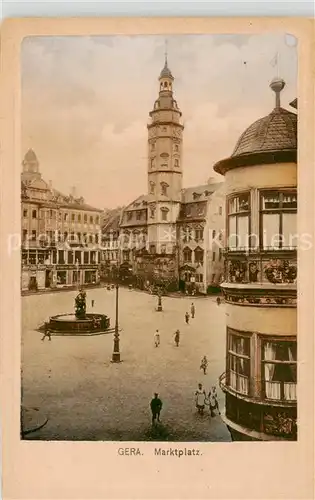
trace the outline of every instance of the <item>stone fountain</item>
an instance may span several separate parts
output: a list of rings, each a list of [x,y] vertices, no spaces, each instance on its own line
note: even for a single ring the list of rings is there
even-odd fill
[[[61,314],[50,317],[47,326],[51,333],[62,335],[78,335],[95,334],[105,332],[110,329],[110,318],[104,314],[92,313],[86,313],[86,292],[81,289],[75,299],[75,313]]]

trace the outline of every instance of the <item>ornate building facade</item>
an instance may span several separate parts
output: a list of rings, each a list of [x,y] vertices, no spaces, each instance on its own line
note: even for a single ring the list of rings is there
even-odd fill
[[[270,85],[275,94],[275,107],[269,115],[255,122],[242,134],[231,156],[217,163],[213,169],[225,176],[226,192],[226,228],[227,244],[225,252],[225,280],[222,286],[226,302],[227,323],[226,328],[226,370],[219,380],[226,397],[225,419],[234,440],[295,440],[297,435],[297,396],[296,392],[297,376],[297,284],[297,114],[280,107],[280,93],[286,83],[277,77]]]
[[[166,61],[159,77],[159,94],[149,115],[150,119],[148,126],[148,160],[147,171],[148,193],[139,197],[123,210],[120,228],[121,265],[129,268],[134,276],[142,283],[160,282],[177,289],[180,285],[182,289],[193,287],[204,293],[210,284],[219,284],[224,262],[219,254],[219,243],[217,239],[208,236],[214,231],[222,231],[224,223],[223,184],[211,181],[206,185],[186,189],[182,188],[183,166],[183,139],[184,127],[181,121],[182,114],[175,99],[173,90],[174,78]],[[210,218],[214,227],[210,229],[208,222]]]
[[[36,154],[30,149],[24,157],[21,178],[21,290],[39,290],[53,288],[94,284],[99,282],[100,215],[102,210],[87,205],[82,197],[76,197],[74,191],[70,196],[63,195],[43,180],[39,168],[39,164]]]

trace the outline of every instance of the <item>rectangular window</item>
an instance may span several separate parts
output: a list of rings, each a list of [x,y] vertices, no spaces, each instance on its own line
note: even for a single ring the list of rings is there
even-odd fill
[[[264,249],[277,249],[281,248],[292,249],[297,247],[297,195],[296,191],[262,191],[260,199],[260,225],[261,229],[260,236],[260,246]]]
[[[87,214],[84,214],[84,223],[87,223],[88,218]]]
[[[57,263],[57,252],[58,251],[54,250],[52,252],[52,263],[55,264]]]
[[[23,230],[22,235],[22,241],[24,242],[26,241],[28,236],[28,232],[27,230]]]
[[[81,222],[81,214],[78,214],[77,217],[78,222]]]
[[[75,251],[75,264],[81,264],[81,256],[82,252],[80,251]]]
[[[89,264],[89,252],[84,252],[84,264]]]
[[[74,262],[74,256],[73,251],[68,251],[68,264],[73,264]]]
[[[96,216],[95,220],[95,224],[99,224],[99,216]]]
[[[237,334],[231,333],[228,328],[228,385],[237,392],[245,395],[249,394],[250,363],[250,338]]]
[[[250,206],[250,193],[245,193],[234,196],[228,200],[228,246],[232,249],[245,249],[249,247],[249,228]]]
[[[65,264],[65,259],[64,252],[63,250],[59,250],[58,253],[58,264]]]
[[[212,252],[212,261],[215,261],[216,259],[216,252],[214,252],[216,251]]]
[[[96,252],[94,251],[93,250],[90,254],[90,263],[92,264],[96,264]]]
[[[296,401],[297,367],[297,343],[289,341],[262,341],[262,374],[264,389],[264,395],[266,399]]]
[[[75,215],[73,212],[71,215],[71,221],[74,222],[75,222]]]
[[[90,216],[90,224],[93,224],[93,216]]]
[[[37,218],[37,211],[36,210],[32,210],[32,218]]]
[[[141,211],[137,211],[136,214],[136,220],[140,220],[141,218]]]
[[[132,214],[133,215],[131,211],[127,212],[127,219],[129,222],[132,218]]]
[[[23,216],[25,219],[28,215],[28,211],[29,210],[25,209],[23,211]]]
[[[222,215],[222,206],[219,206],[219,215]]]
[[[64,213],[64,221],[68,221],[68,216],[69,214],[68,213]]]
[[[36,241],[36,234],[37,236],[36,230],[32,230],[31,237],[31,239],[32,241]]]
[[[196,229],[195,232],[195,237],[196,241],[202,241],[203,239],[203,234],[204,230],[202,229]]]

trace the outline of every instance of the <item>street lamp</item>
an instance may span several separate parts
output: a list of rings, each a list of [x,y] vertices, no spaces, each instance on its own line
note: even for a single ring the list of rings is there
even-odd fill
[[[119,327],[119,323],[118,318],[119,306],[118,308],[119,300],[119,291],[118,276],[118,272],[116,272],[116,307],[115,324],[114,339],[114,343],[112,357],[111,363],[119,363],[121,362],[120,355],[120,348]]]
[[[158,302],[157,311],[160,312],[163,310],[162,305],[162,296],[161,289],[159,289],[158,296]]]
[[[80,281],[79,278],[79,261],[80,260],[76,259],[76,265],[77,281],[77,289],[79,290]]]

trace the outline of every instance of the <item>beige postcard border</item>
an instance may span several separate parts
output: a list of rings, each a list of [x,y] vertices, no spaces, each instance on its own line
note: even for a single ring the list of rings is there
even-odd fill
[[[137,457],[117,456],[118,444],[97,442],[19,442],[20,348],[21,303],[20,298],[20,256],[18,251],[9,257],[7,246],[8,234],[20,231],[20,44],[24,37],[34,35],[148,34],[217,33],[252,33],[274,31],[293,34],[298,38],[299,64],[298,96],[299,104],[299,231],[314,234],[314,48],[312,20],[287,18],[94,18],[45,19],[26,18],[4,21],[1,31],[1,186],[1,311],[1,417],[3,433],[3,498],[54,499],[171,498],[196,499],[207,498],[220,499],[290,498],[313,499],[314,441],[313,425],[314,420],[314,250],[301,252],[299,256],[299,309],[298,320],[299,364],[299,439],[297,443],[201,443],[202,457],[155,457],[153,453],[154,444],[146,443],[140,444],[145,456]]]

